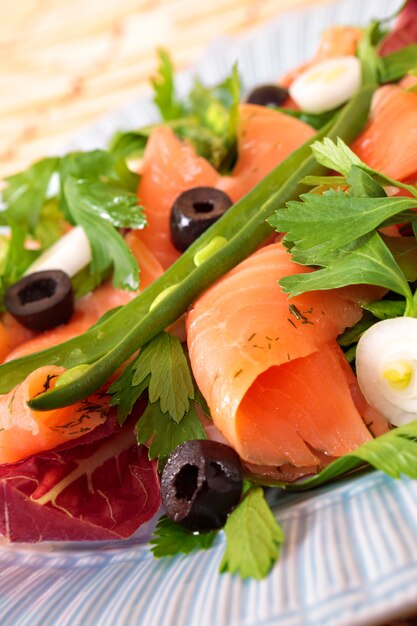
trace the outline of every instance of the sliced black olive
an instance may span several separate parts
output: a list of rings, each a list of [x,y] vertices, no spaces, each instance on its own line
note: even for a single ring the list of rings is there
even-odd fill
[[[170,455],[163,471],[161,480],[162,500],[167,516],[192,531],[205,532],[223,527],[228,516],[240,501],[243,484],[242,465],[238,454],[230,447],[221,443],[205,440],[192,440],[178,446]]]
[[[65,272],[58,270],[45,270],[28,275],[10,287],[6,292],[4,301],[6,309],[23,325],[35,331],[44,331],[55,327],[69,320],[74,310],[74,297],[72,285],[69,277]]]
[[[268,106],[272,107],[277,106],[281,106],[288,97],[288,90],[281,86],[273,84],[264,84],[256,87],[249,93],[246,99],[247,103],[255,104],[263,106]]]
[[[176,199],[172,207],[170,220],[171,238],[174,246],[181,252],[185,251],[196,239],[225,213],[231,206],[232,202],[228,195],[222,191],[212,187],[195,187],[180,194]]]

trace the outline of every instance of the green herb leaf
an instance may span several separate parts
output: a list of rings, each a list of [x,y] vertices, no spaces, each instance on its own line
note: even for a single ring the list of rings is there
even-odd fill
[[[26,235],[26,228],[22,225],[10,219],[11,237],[7,244],[5,256],[2,261],[3,265],[3,272],[0,278],[0,298],[1,308],[3,304],[4,295],[7,289],[21,278],[26,270],[40,253],[38,251],[30,250],[25,247]]]
[[[59,209],[58,204],[55,198],[51,198],[44,203],[40,211],[38,220],[34,230],[34,238],[40,243],[42,250],[51,246],[66,232],[68,225],[61,210]]]
[[[403,300],[381,300],[366,305],[362,305],[362,307],[374,315],[378,319],[382,320],[396,317],[400,317],[404,315],[406,307],[406,302]]]
[[[384,235],[381,235],[384,241],[393,255],[396,261],[409,282],[413,282],[417,280],[417,242],[415,237],[404,236],[400,237],[392,237]]]
[[[180,101],[175,94],[172,63],[166,51],[159,51],[160,63],[158,73],[153,82],[156,103],[163,119],[181,140],[185,140],[192,144],[198,154],[209,160],[213,166],[222,172],[230,171],[236,157],[236,149],[240,94],[241,88],[237,65],[233,66],[230,76],[218,84],[210,87],[204,85],[196,78],[188,97]],[[143,156],[147,140],[155,124],[137,130],[116,134],[110,143],[110,149],[113,154],[119,156]]]
[[[321,141],[317,141],[312,144],[311,148],[315,157],[317,162],[329,169],[335,170],[346,176],[349,174],[352,165],[362,165],[362,162],[350,148],[338,137],[336,142],[326,136]]]
[[[347,347],[357,343],[364,332],[374,324],[377,320],[373,317],[365,313],[359,321],[355,325],[351,327],[346,329],[337,339],[338,344],[342,347]]]
[[[187,554],[195,550],[206,550],[212,547],[214,541],[218,534],[217,531],[195,534],[188,531],[165,516],[162,516],[159,520],[153,533],[150,543],[153,555],[157,558],[176,555],[181,553]]]
[[[179,423],[188,411],[190,406],[190,402],[194,397],[194,387],[188,363],[181,345],[178,339],[163,331],[150,342],[143,347],[134,365],[133,385],[140,385],[150,375],[149,392],[149,399],[151,403],[159,402],[162,413],[168,413],[174,422]]]
[[[331,289],[356,284],[369,284],[384,287],[406,297],[411,305],[412,297],[411,292],[407,281],[392,255],[377,232],[366,235],[326,256],[322,256],[319,263],[324,268],[310,273],[289,276],[282,278],[279,282],[284,292],[295,296],[307,291]]]
[[[329,188],[336,188],[347,185],[347,181],[345,176],[330,176],[325,175],[321,176],[307,176],[300,181],[301,183],[312,187],[325,186]]]
[[[109,153],[103,150],[94,150],[87,152],[76,152],[70,153],[61,158],[59,168],[60,185],[59,200],[60,208],[67,219],[72,220],[72,217],[68,207],[64,189],[67,178],[71,176],[75,179],[99,180],[105,178],[111,178],[114,174],[114,157]]]
[[[221,172],[228,172],[234,163],[236,156],[236,149],[241,85],[237,65],[235,64],[230,75],[222,82],[210,87],[205,86],[196,78],[188,100],[184,105],[187,115],[182,124],[176,126],[175,131],[182,139],[186,139],[193,144],[198,154],[205,157]]]
[[[284,535],[265,499],[263,491],[260,487],[252,487],[244,496],[240,503],[230,515],[224,528],[226,536],[226,547],[224,556],[220,565],[220,572],[228,572],[232,574],[238,574],[243,578],[250,578],[261,579],[266,577],[275,562],[279,557],[281,547],[284,541]]]
[[[139,287],[139,272],[137,263],[132,253],[124,240],[110,221],[115,219],[113,214],[104,213],[100,216],[94,205],[84,194],[85,181],[79,181],[70,176],[66,180],[64,188],[69,210],[75,222],[83,227],[89,240],[92,253],[92,259],[91,268],[92,272],[99,275],[105,273],[112,265],[114,270],[112,283],[116,287],[135,290]],[[102,219],[105,214],[108,220]]]
[[[373,230],[382,224],[386,219],[415,206],[415,200],[403,197],[396,197],[392,198],[354,197],[340,190],[329,190],[322,195],[314,194],[305,194],[301,196],[302,202],[296,201],[288,202],[286,209],[280,209],[267,221],[280,232],[286,232],[285,241],[293,245],[291,251],[295,261],[304,264],[320,264],[320,260]]]
[[[290,490],[299,491],[310,489],[324,484],[342,476],[347,473],[362,466],[366,463],[397,480],[402,475],[417,479],[417,420],[408,424],[392,430],[378,437],[363,444],[353,452],[333,462],[317,475],[296,485],[287,486]]]
[[[387,194],[381,185],[373,179],[371,175],[356,165],[352,165],[346,180],[347,183],[350,187],[349,194],[356,197],[365,197],[376,198],[387,197]]]
[[[71,278],[71,281],[74,292],[74,298],[79,299],[95,290],[102,283],[111,278],[111,267],[106,268],[102,273],[93,273],[91,263],[79,271],[76,275]]]
[[[46,158],[37,162],[23,172],[17,174],[6,178],[7,185],[2,194],[2,198],[6,206],[7,213],[15,222],[25,226],[26,229],[33,233],[39,218],[43,204],[46,200],[49,184],[53,174],[57,170],[59,159],[55,158]]]
[[[119,131],[114,134],[109,143],[109,149],[111,153],[120,158],[123,157],[134,157],[141,158],[143,157],[149,134],[144,134],[140,131]]]
[[[276,107],[273,109],[282,113],[298,119],[313,127],[314,129],[319,130],[329,122],[333,119],[340,109],[336,109],[317,114],[309,113],[305,111],[286,108],[280,107]]]
[[[376,20],[373,20],[358,43],[357,53],[362,65],[362,84],[379,84],[382,67],[381,59],[377,52],[376,45],[381,39],[384,33],[380,27],[380,22]]]
[[[159,64],[156,75],[151,81],[154,92],[154,101],[159,110],[163,120],[171,120],[183,116],[183,106],[176,98],[175,94],[174,77],[174,69],[169,54],[161,48],[158,52]]]
[[[180,423],[173,422],[168,413],[163,413],[158,402],[153,403],[149,403],[141,417],[137,423],[137,435],[138,443],[146,443],[151,440],[149,448],[149,459],[164,459],[179,445],[189,440],[198,439],[206,439],[205,432],[199,420],[192,403],[190,409],[184,416]]]
[[[363,162],[357,156],[346,144],[339,136],[335,142],[327,137],[320,141],[316,141],[312,146],[313,154],[318,162],[328,168],[336,170],[345,176],[348,176],[352,166],[358,166],[365,172],[369,174],[381,185],[385,185],[394,186],[408,191],[412,196],[417,197],[417,186],[408,184],[393,179],[370,168]]]
[[[417,52],[417,44],[412,44],[381,58],[381,82],[385,83],[398,81],[405,76],[408,72],[413,70],[416,66]]]
[[[146,224],[146,219],[143,211],[143,207],[139,205],[137,196],[133,193],[125,190],[121,188],[98,181],[93,181],[68,177],[65,184],[66,196],[70,196],[71,204],[70,209],[72,216],[75,204],[83,210],[92,216],[96,216],[118,228],[127,228],[142,229]]]
[[[110,401],[110,406],[117,406],[117,418],[119,423],[123,425],[128,417],[131,413],[136,402],[142,394],[149,386],[150,376],[148,376],[138,385],[133,385],[133,377],[135,372],[134,367],[134,362],[131,362],[124,370],[120,376],[115,380],[109,388],[108,393],[113,396]]]

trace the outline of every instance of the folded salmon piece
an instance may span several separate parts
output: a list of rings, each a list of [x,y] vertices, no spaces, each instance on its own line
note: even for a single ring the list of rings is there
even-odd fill
[[[284,276],[311,271],[294,263],[282,243],[274,243],[261,249],[224,276],[197,300],[188,314],[187,333],[191,365],[198,385],[207,401],[216,426],[246,462],[262,466],[293,465],[299,467],[319,466],[321,453],[334,458],[351,451],[372,437],[352,397],[355,378],[335,340],[338,335],[361,318],[362,310],[355,300],[355,289],[310,292],[290,299],[282,291],[277,281]],[[364,286],[358,292],[357,301],[364,299]]]

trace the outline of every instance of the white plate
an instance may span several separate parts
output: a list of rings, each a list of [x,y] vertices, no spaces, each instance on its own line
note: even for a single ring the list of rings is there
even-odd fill
[[[245,581],[217,572],[223,548],[222,537],[210,551],[186,557],[156,561],[142,542],[145,531],[134,540],[123,544],[80,545],[3,546],[0,551],[0,625],[5,626],[349,626],[381,623],[417,608],[417,481],[394,481],[377,472],[307,495],[286,495],[276,507],[276,514],[286,533],[286,541],[280,562],[265,581]],[[390,14],[399,3],[388,0],[348,0],[281,17],[242,40],[219,42],[213,45],[196,70],[208,83],[221,79],[237,57],[247,88],[257,83],[272,80],[311,55],[324,28],[330,24],[365,23],[372,17]],[[72,148],[88,149],[102,145],[115,129],[139,126],[156,118],[150,100],[143,99],[104,119],[73,142]],[[179,76],[178,87],[185,91],[190,83],[191,72]]]

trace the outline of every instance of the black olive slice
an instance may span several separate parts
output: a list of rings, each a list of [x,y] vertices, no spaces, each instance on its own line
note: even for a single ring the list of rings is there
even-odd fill
[[[74,310],[74,297],[72,285],[69,277],[65,272],[58,270],[47,270],[34,273],[26,276],[9,288],[6,292],[4,301],[6,309],[10,312],[13,317],[26,327],[36,331],[44,331],[55,327],[69,320]]]
[[[272,107],[277,106],[281,106],[288,97],[288,90],[281,86],[273,84],[264,84],[256,87],[247,95],[246,102],[248,103]]]
[[[223,527],[228,516],[240,501],[243,484],[243,475],[241,462],[238,454],[230,447],[221,443],[205,440],[192,440],[178,446],[170,455],[163,471],[161,481],[162,500],[167,516],[192,531],[205,532]]]
[[[195,187],[180,194],[176,199],[172,207],[170,220],[171,238],[173,244],[179,251],[183,252],[206,230],[224,214],[231,206],[232,202],[228,195],[222,191],[212,187]]]

